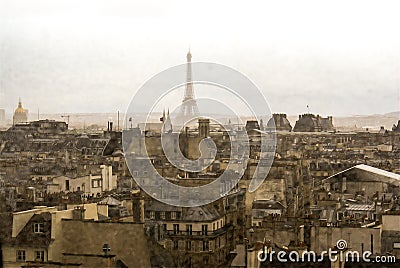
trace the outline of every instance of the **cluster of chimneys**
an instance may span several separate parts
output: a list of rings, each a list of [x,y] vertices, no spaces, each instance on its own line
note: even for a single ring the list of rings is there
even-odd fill
[[[273,116],[274,118],[278,118],[278,116],[285,118],[287,118],[287,114],[281,113],[279,114],[273,114]]]
[[[315,115],[313,114],[308,113],[306,114],[299,115],[299,119],[303,117],[315,117]],[[328,118],[332,123],[333,117],[331,116],[327,116],[327,120]],[[317,119],[322,118],[320,115],[316,115],[316,117]],[[286,115],[285,116],[286,118]]]

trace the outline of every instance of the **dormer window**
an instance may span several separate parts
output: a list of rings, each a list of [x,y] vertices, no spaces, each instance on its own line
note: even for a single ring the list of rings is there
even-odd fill
[[[36,233],[43,233],[44,231],[44,224],[42,223],[34,223],[33,228],[33,232]]]

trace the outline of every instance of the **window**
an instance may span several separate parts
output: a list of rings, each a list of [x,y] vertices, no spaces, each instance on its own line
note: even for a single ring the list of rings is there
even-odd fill
[[[176,212],[171,212],[171,219],[176,219]]]
[[[154,211],[150,211],[150,219],[155,219],[155,212]]]
[[[36,233],[43,233],[44,231],[44,224],[42,223],[34,223],[33,228],[33,232]]]
[[[190,252],[191,248],[191,242],[192,241],[188,240],[186,242],[186,250],[189,250]]]
[[[65,187],[66,191],[69,191],[70,189],[70,184],[69,180],[66,180],[65,183]]]
[[[44,259],[44,251],[35,251],[35,261],[42,261],[43,263]]]
[[[173,241],[173,246],[174,250],[178,250],[178,241]]]
[[[102,179],[94,179],[96,180],[92,180],[92,188],[95,188],[102,187]]]
[[[207,235],[208,229],[208,225],[202,225],[202,235]]]
[[[19,261],[25,261],[26,259],[26,255],[25,250],[17,250],[16,255],[16,260]]]
[[[203,263],[204,265],[208,265],[209,261],[209,256],[203,256]]]
[[[185,241],[181,240],[179,240],[179,250],[185,250]]]
[[[399,249],[400,247],[400,242],[394,242],[393,245],[393,249]]]
[[[186,228],[187,235],[192,235],[192,224],[188,224],[187,223]]]
[[[209,242],[207,241],[202,241],[202,251],[208,251],[209,247]]]
[[[165,211],[161,211],[160,213],[160,217],[161,219],[165,219]]]
[[[173,224],[173,230],[175,235],[179,233],[179,224]]]

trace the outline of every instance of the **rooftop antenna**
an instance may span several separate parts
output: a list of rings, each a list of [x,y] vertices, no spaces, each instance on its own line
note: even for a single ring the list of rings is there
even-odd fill
[[[117,121],[118,119],[117,124],[117,131],[119,131],[119,109],[117,112],[117,119],[118,117]]]
[[[38,122],[40,120],[39,117],[39,106],[37,112],[37,116]]]
[[[310,113],[309,105],[307,103],[307,109],[309,115]]]
[[[62,115],[61,114],[61,118],[67,118],[67,123],[69,126],[70,116],[71,115],[64,115],[66,114]]]

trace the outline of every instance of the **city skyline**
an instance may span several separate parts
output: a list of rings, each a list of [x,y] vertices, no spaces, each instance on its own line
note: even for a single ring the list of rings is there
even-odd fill
[[[395,9],[390,3],[377,6],[370,3],[364,3],[360,14],[358,4],[338,4],[318,13],[310,11],[309,6],[320,6],[317,2],[292,6],[297,12],[289,10],[282,4],[265,4],[257,3],[251,8],[229,3],[230,13],[222,12],[227,4],[222,2],[210,8],[191,2],[184,4],[178,1],[167,4],[119,2],[111,7],[103,2],[93,5],[85,4],[77,11],[65,1],[54,3],[40,0],[34,4],[25,1],[27,9],[21,10],[19,5],[10,1],[2,1],[0,39],[1,44],[0,57],[0,105],[9,115],[15,108],[19,97],[31,112],[40,109],[41,113],[90,113],[124,111],[135,92],[142,84],[156,74],[172,66],[185,63],[185,55],[190,45],[193,56],[193,62],[204,61],[220,63],[236,69],[247,76],[257,84],[267,99],[274,113],[283,112],[292,115],[305,113],[309,104],[313,113],[338,116],[394,113],[400,110],[399,72],[400,68],[399,37],[394,34],[400,19],[393,13]],[[129,17],[126,10],[133,10],[139,16]],[[286,16],[280,17],[273,11],[285,11]],[[352,15],[358,11],[357,21]],[[205,21],[202,14],[209,13]],[[245,11],[255,13],[250,16]],[[146,25],[146,30],[139,25]]]
[[[400,60],[399,9],[396,1],[304,1],[154,0],[0,0],[0,267],[180,267],[280,268],[295,267],[400,267]]]

